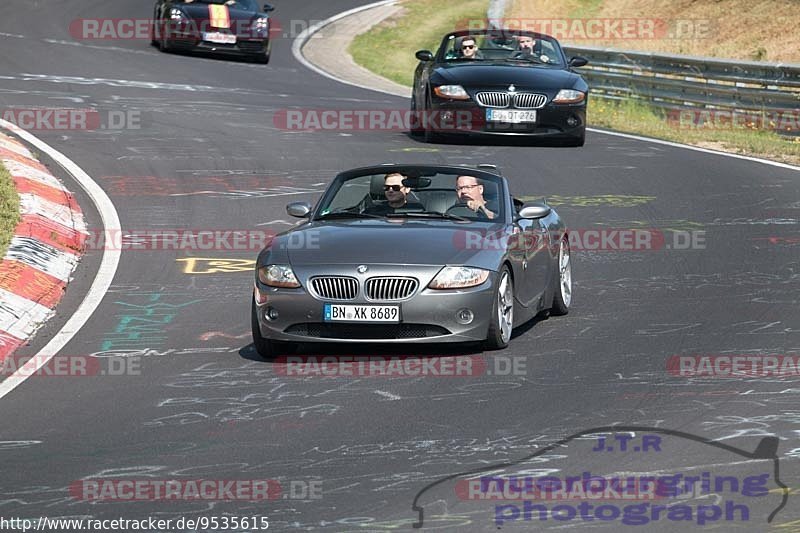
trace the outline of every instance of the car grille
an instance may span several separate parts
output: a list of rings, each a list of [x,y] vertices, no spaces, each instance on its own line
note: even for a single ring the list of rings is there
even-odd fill
[[[479,105],[486,107],[505,108],[512,105],[516,108],[523,109],[537,109],[543,107],[547,100],[546,95],[534,93],[513,93],[494,91],[496,92],[483,92],[477,93],[476,98]]]
[[[415,293],[418,286],[418,281],[413,278],[389,277],[374,277],[367,280],[365,286],[367,298],[371,300],[379,300],[386,301],[406,299]]]
[[[311,279],[311,289],[318,298],[330,300],[351,300],[356,297],[358,289],[358,282],[355,278],[340,276],[327,276],[323,277],[316,277]]]
[[[238,42],[239,48],[244,52],[253,53],[257,53],[264,52],[264,45],[263,41],[245,41],[243,40]]]
[[[486,107],[498,107],[502,108],[510,106],[510,94],[506,92],[481,92],[476,94],[476,99],[479,105]]]
[[[449,330],[440,326],[424,324],[343,324],[321,323],[303,323],[290,326],[284,331],[288,334],[314,338],[345,339],[389,340],[394,339],[433,337],[452,334]]]
[[[518,93],[514,100],[514,107],[522,109],[537,109],[543,107],[547,99],[546,95],[542,94],[526,93]]]

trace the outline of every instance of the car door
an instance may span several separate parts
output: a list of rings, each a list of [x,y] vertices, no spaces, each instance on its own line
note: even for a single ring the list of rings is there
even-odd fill
[[[517,224],[521,232],[515,245],[519,248],[519,255],[521,259],[522,279],[517,282],[518,290],[518,299],[527,307],[534,306],[547,286],[550,265],[549,256],[549,235],[543,219],[518,219]]]

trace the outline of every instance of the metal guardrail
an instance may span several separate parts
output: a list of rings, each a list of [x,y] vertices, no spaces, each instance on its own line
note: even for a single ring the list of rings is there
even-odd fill
[[[568,57],[581,56],[589,60],[589,65],[577,69],[590,85],[592,96],[616,100],[631,99],[640,100],[659,107],[675,109],[718,109],[749,114],[781,113],[795,117],[794,130],[800,125],[800,64],[770,65],[764,63],[740,61],[734,62],[710,58],[679,56],[596,48],[566,46],[565,51]]]

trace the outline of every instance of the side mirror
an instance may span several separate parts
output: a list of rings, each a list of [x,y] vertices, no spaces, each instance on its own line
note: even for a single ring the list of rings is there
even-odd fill
[[[263,7],[263,11],[266,12],[271,12],[275,10],[275,7],[270,4],[266,3],[265,3]]]
[[[548,216],[552,211],[551,207],[538,203],[526,203],[519,211],[519,217],[526,219],[539,219]]]
[[[286,205],[286,210],[289,215],[293,217],[300,218],[307,218],[311,211],[311,205],[307,202],[294,202]]]
[[[584,66],[588,64],[588,60],[584,57],[576,56],[577,57],[572,57],[569,61],[569,66],[572,67],[580,67]]]
[[[415,57],[420,61],[426,62],[431,61],[433,60],[434,56],[432,52],[427,50],[420,50],[415,53]]]

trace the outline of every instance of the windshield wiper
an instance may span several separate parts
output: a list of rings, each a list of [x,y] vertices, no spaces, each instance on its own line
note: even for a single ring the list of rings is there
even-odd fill
[[[470,219],[449,213],[445,213],[436,211],[411,211],[409,212],[387,214],[388,217],[408,217],[431,218],[438,218],[470,222]]]
[[[551,63],[546,63],[539,58],[532,56],[525,56],[513,57],[514,56],[503,59],[503,61],[520,61],[539,64],[549,64]]]
[[[380,215],[362,212],[348,211],[336,211],[329,213],[323,214],[317,217],[316,220],[329,219],[361,218],[377,218],[379,219],[386,218],[382,215]]]

